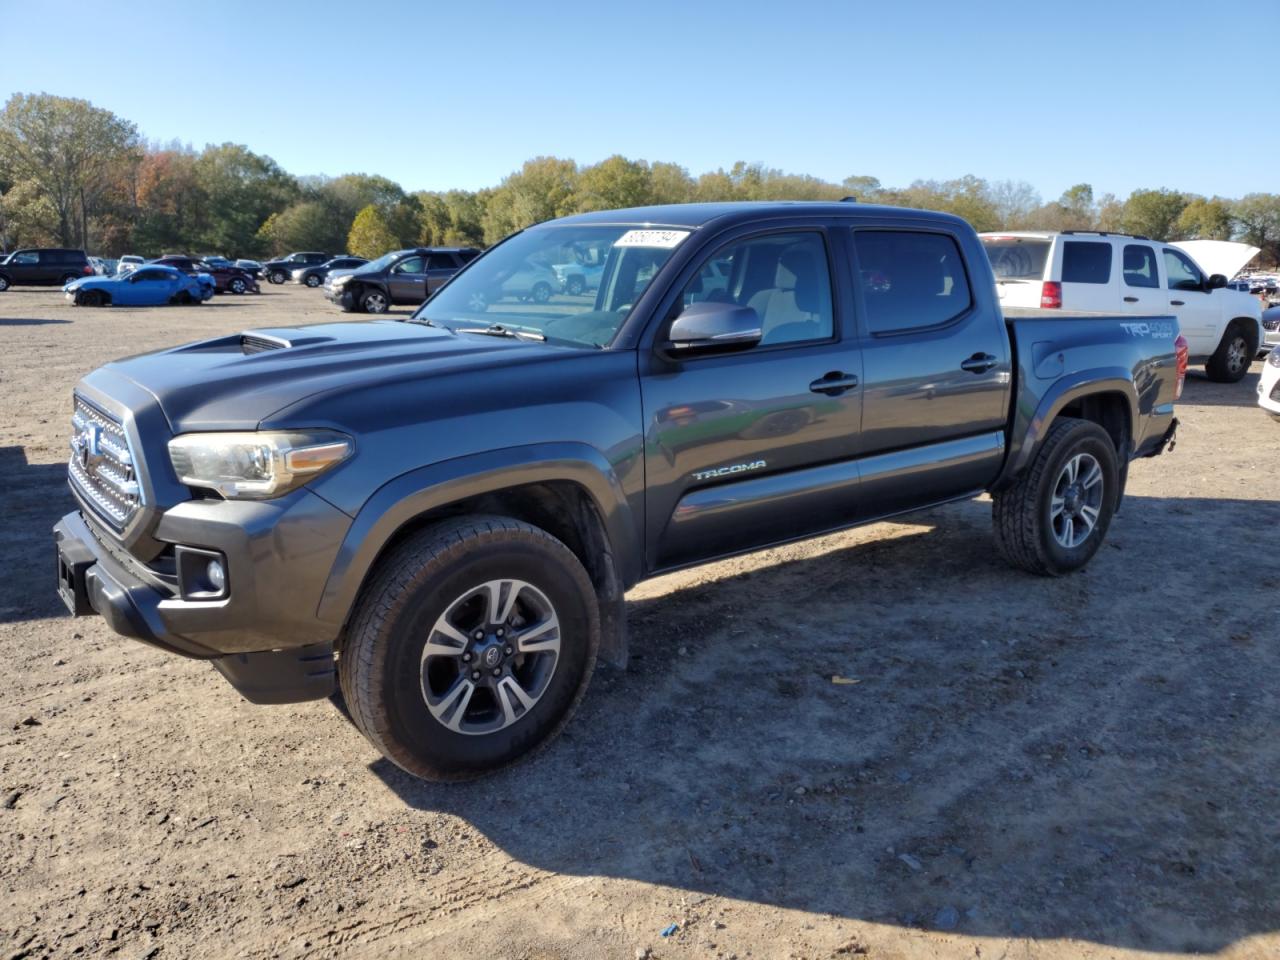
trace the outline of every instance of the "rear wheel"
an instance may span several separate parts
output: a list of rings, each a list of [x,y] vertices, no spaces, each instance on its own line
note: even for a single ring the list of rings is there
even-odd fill
[[[531,293],[533,301],[540,304],[548,302],[552,294],[551,286],[545,282],[538,282],[532,289]]]
[[[1205,366],[1207,377],[1216,382],[1234,383],[1240,381],[1246,375],[1258,345],[1252,341],[1244,325],[1237,322],[1231,324],[1218,347]]]
[[[387,295],[379,289],[372,289],[365,292],[360,299],[361,306],[364,311],[371,314],[381,314],[386,312],[390,305]]]
[[[1089,561],[1102,543],[1117,505],[1120,486],[1116,450],[1109,435],[1095,422],[1063,417],[1052,425],[1031,463],[1011,486],[994,495],[993,517],[997,550],[1010,564],[1030,572],[1045,575],[1061,575],[1079,569]]]
[[[595,596],[585,570],[564,544],[539,528],[507,518],[472,516],[442,522],[409,538],[384,559],[360,597],[339,661],[340,688],[354,723],[388,759],[415,776],[439,780],[470,779],[526,757],[560,731],[583,694],[595,662],[600,631]]]
[[[287,281],[287,276],[283,270],[274,270],[269,276],[270,282],[274,284],[283,284]]]

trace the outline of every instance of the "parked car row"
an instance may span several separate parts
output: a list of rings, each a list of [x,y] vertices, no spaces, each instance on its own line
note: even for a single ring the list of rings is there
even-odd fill
[[[386,312],[393,304],[419,305],[481,252],[474,248],[417,247],[391,252],[354,268],[334,268],[329,270],[323,282],[325,296],[344,310],[380,314]]]

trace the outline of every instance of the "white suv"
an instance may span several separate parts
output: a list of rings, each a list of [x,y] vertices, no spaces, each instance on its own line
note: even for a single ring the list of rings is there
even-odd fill
[[[992,265],[1002,306],[1115,314],[1176,316],[1194,362],[1204,362],[1208,377],[1222,383],[1242,380],[1263,341],[1260,300],[1248,294],[1227,288],[1227,281],[1258,252],[1256,247],[1223,241],[1156,242],[1144,237],[1104,233],[1063,231],[980,234]]]

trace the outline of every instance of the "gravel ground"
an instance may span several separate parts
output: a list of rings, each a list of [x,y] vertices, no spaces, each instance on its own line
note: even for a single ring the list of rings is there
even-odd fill
[[[7,677],[0,748],[0,957],[392,956],[549,958],[1119,957],[1217,952],[1233,957],[1280,956],[1280,705],[1273,680],[1280,658],[1280,574],[1275,570],[1280,427],[1253,405],[1258,368],[1238,386],[1188,380],[1176,452],[1133,465],[1128,499],[1088,571],[1055,581],[1010,571],[993,554],[988,503],[970,502],[654,580],[629,596],[634,666],[623,674],[602,668],[566,735],[533,762],[471,785],[436,786],[413,781],[381,759],[330,703],[249,706],[211,668],[114,637],[99,619],[66,619],[55,596],[50,526],[72,505],[63,480],[71,388],[81,374],[114,357],[244,328],[337,318],[317,291],[267,286],[265,293],[188,308],[76,310],[52,289],[0,293],[0,663]]]

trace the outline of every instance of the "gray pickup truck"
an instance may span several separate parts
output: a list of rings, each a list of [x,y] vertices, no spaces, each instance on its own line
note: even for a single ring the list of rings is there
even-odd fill
[[[1083,566],[1100,546],[1122,495],[1130,460],[1160,453],[1171,443],[1187,353],[1173,317],[1003,316],[990,266],[974,230],[948,215],[845,202],[660,206],[577,215],[521,231],[474,261],[408,318],[249,331],[105,365],[75,387],[69,482],[80,508],[55,525],[59,590],[73,614],[101,614],[115,631],[188,657],[208,659],[248,700],[270,704],[342,694],[353,721],[389,759],[419,777],[460,780],[522,758],[564,726],[598,660],[626,663],[624,591],[648,576],[988,492],[994,496],[994,546],[1015,568],[1062,575]],[[509,292],[508,277],[568,261],[584,247],[606,251],[595,298],[557,294],[543,301]]]

